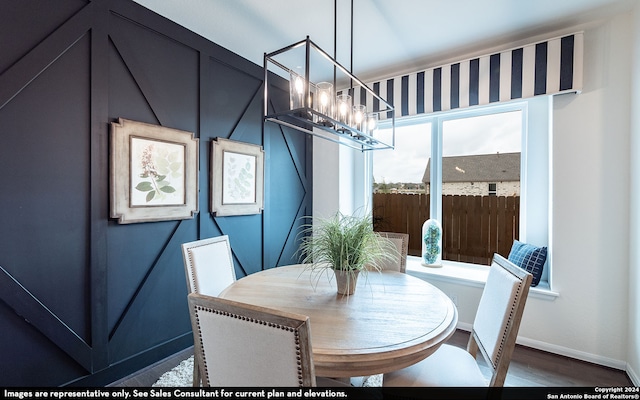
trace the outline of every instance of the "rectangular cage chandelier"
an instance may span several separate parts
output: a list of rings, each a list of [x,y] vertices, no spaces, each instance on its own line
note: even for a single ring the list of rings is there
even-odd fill
[[[276,123],[289,128],[362,151],[386,149],[393,149],[395,144],[395,108],[355,76],[319,47],[307,36],[304,40],[264,55],[264,121]],[[288,109],[269,113],[269,79],[278,79],[288,81],[290,102]],[[378,129],[382,121],[390,125],[391,129]],[[360,98],[356,105],[355,98]]]

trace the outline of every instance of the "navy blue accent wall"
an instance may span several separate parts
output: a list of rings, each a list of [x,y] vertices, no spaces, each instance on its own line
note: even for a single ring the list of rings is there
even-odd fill
[[[103,386],[192,345],[192,337],[186,300],[187,290],[180,244],[188,241],[229,234],[237,277],[295,262],[296,236],[303,215],[311,215],[311,141],[304,135],[262,122],[263,68],[128,0],[58,0],[54,7],[37,0],[4,0],[0,6],[1,36],[12,40],[0,40],[0,169],[4,172],[0,215],[0,386]],[[193,132],[199,139],[199,212],[193,219],[120,225],[109,218],[109,123],[120,117]],[[262,145],[265,150],[265,211],[259,215],[216,217],[209,213],[210,144],[217,137]],[[280,111],[288,107],[288,91],[284,82],[276,81],[270,89],[270,110]]]

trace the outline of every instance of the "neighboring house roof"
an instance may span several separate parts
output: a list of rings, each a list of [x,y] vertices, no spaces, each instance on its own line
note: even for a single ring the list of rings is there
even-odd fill
[[[444,183],[451,182],[487,182],[520,181],[520,152],[516,153],[503,153],[480,155],[443,157],[442,162],[442,179]],[[424,183],[430,183],[430,159],[429,160],[423,178]]]

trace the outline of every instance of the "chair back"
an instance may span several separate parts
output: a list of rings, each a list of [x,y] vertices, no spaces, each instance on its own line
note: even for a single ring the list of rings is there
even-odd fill
[[[533,275],[518,267],[500,255],[495,254],[476,314],[468,346],[469,353],[475,355],[478,348],[492,370],[492,378],[489,386],[503,386],[507,371],[515,345],[519,328]]]
[[[409,235],[405,233],[385,232],[376,232],[381,236],[390,240],[397,250],[397,257],[393,257],[393,259],[384,259],[379,262],[381,270],[392,270],[404,273],[406,272],[406,263],[408,252],[408,245]]]
[[[316,381],[312,353],[309,318],[305,316],[233,301],[221,298],[192,293],[188,295],[190,314],[194,338],[194,350],[202,377],[203,386],[227,387],[246,386],[258,387],[281,386],[316,386]]]
[[[236,276],[228,236],[224,235],[222,236],[200,240],[182,244],[182,250],[188,288],[190,293],[199,293],[212,296],[217,296],[223,290],[236,280]]]

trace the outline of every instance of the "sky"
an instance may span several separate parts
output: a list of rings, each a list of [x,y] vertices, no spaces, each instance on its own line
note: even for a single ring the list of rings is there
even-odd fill
[[[522,120],[520,111],[511,112],[444,121],[443,126],[443,156],[504,153],[521,152],[521,132]],[[396,127],[395,132],[396,147],[392,150],[379,150],[373,152],[373,166],[374,182],[379,183],[417,183],[421,182],[431,152],[430,122],[417,125]]]

